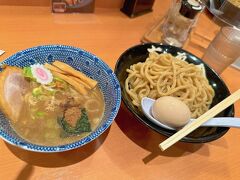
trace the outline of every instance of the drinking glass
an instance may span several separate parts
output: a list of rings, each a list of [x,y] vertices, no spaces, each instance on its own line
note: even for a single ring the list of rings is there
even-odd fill
[[[220,31],[216,36],[212,42],[211,42],[202,58],[204,62],[205,62],[211,67],[219,74],[220,74],[231,64],[239,57],[240,57],[240,30],[236,28],[225,26],[227,27],[222,27]]]

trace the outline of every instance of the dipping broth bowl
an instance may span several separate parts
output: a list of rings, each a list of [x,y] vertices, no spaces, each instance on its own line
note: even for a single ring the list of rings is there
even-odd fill
[[[120,87],[119,82],[112,70],[101,59],[94,55],[82,49],[63,45],[45,45],[41,46],[35,47],[18,52],[0,63],[0,67],[4,67],[5,64],[12,66],[23,67],[38,63],[41,64],[47,63],[51,63],[56,60],[59,60],[71,66],[77,70],[82,72],[98,82],[98,85],[103,94],[105,103],[105,109],[104,114],[102,120],[96,129],[89,134],[85,137],[75,142],[58,146],[44,146],[32,143],[27,141],[19,136],[12,127],[7,117],[0,111],[0,137],[5,141],[11,144],[30,151],[43,152],[49,153],[52,152],[58,152],[70,150],[80,147],[94,140],[100,136],[103,132],[107,130],[112,123],[118,112],[120,106],[121,100],[121,91]],[[4,70],[0,68],[0,71]]]

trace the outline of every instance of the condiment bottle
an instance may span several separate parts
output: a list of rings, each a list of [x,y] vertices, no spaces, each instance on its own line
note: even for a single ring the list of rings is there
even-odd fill
[[[162,42],[171,45],[179,47],[182,47],[187,39],[190,32],[197,19],[197,15],[202,9],[202,7],[200,3],[196,0],[182,0],[180,4],[180,8],[179,6],[173,7],[173,8],[169,13],[165,21],[162,25]]]

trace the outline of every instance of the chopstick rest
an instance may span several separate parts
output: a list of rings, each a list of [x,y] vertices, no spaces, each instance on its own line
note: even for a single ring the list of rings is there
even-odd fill
[[[232,94],[216,105],[202,115],[193,122],[192,123],[187,125],[170,137],[158,145],[163,152],[165,150],[174,144],[187,135],[196,129],[211,118],[212,118],[223,110],[230,106],[231,105],[235,102],[240,99],[240,89],[237,90],[237,91]]]

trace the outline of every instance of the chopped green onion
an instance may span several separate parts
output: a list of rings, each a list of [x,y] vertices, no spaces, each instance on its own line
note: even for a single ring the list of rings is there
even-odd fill
[[[24,67],[23,70],[23,76],[27,78],[34,79],[31,69],[31,67]]]
[[[35,87],[32,91],[32,95],[35,97],[39,97],[38,96],[43,94],[43,92],[41,86],[36,88]]]
[[[45,112],[38,111],[37,113],[36,111],[36,117],[40,118],[43,117],[44,117],[45,113]]]

